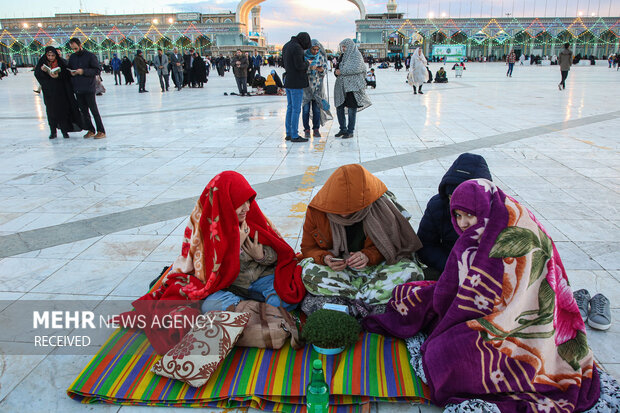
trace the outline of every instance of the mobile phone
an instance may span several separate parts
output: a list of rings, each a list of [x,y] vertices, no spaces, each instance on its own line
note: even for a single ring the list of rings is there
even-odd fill
[[[344,259],[342,258],[333,258],[333,257],[329,259],[332,261],[344,261]]]

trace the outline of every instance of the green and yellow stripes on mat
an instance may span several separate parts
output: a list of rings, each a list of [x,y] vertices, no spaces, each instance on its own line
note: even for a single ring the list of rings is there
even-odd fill
[[[364,405],[372,401],[412,401],[425,402],[428,397],[428,390],[414,374],[409,363],[409,357],[403,341],[374,334],[364,334],[356,346],[336,356],[324,356],[314,352],[309,345],[297,352],[287,345],[279,351],[253,348],[234,348],[208,382],[200,388],[191,387],[181,382],[158,376],[150,372],[151,367],[159,357],[155,354],[146,337],[141,331],[119,329],[115,331],[67,390],[69,396],[84,403],[95,403],[100,402],[130,405],[213,407],[231,408],[236,407],[253,407],[270,411],[294,413],[304,411],[305,389],[311,373],[311,362],[316,358],[321,358],[324,363],[327,380],[331,390],[332,411],[340,413],[351,411],[356,412]]]

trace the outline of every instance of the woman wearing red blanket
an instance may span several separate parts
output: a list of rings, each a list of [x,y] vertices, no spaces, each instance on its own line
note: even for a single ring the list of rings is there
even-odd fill
[[[133,323],[143,329],[157,353],[164,354],[178,342],[191,327],[191,320],[201,314],[201,299],[204,310],[223,309],[240,301],[244,291],[275,305],[280,305],[290,309],[302,300],[305,292],[301,277],[301,268],[297,264],[294,251],[282,238],[263,214],[255,200],[256,193],[242,175],[233,171],[225,171],[215,176],[207,185],[190,216],[184,235],[181,254],[174,263],[171,270],[163,279],[160,287],[132,303],[136,311],[123,313],[121,317],[121,324],[128,327]]]

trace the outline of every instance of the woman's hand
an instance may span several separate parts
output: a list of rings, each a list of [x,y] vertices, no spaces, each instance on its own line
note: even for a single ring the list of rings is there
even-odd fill
[[[49,73],[50,77],[55,78],[53,79],[58,78],[59,74],[58,76],[58,73]]]
[[[334,257],[331,255],[327,255],[324,257],[324,261],[332,270],[336,271],[340,271],[345,269],[347,265],[345,260],[334,260]]]
[[[251,257],[258,262],[264,258],[264,254],[263,245],[259,243],[258,238],[258,231],[255,231],[254,240],[247,238],[246,239],[242,246],[243,251],[247,253]]]
[[[366,267],[369,261],[369,259],[363,252],[359,251],[354,253],[344,262],[349,266],[349,267],[360,270]]]
[[[246,221],[243,221],[239,228],[240,238],[240,247],[243,247],[243,245],[247,238],[249,233],[249,228]]]

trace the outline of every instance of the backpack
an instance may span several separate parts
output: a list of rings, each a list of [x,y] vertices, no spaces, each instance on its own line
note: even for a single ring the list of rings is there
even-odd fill
[[[289,339],[293,349],[299,349],[303,347],[303,343],[300,340],[297,325],[292,315],[281,307],[276,307],[263,302],[251,300],[244,300],[235,306],[234,312],[243,312],[251,314],[250,320],[244,329],[242,334],[237,341],[236,346],[245,347],[254,347],[270,349],[281,349]]]

